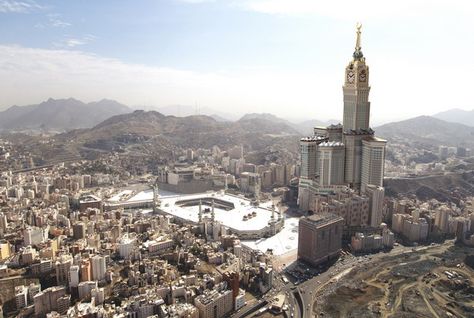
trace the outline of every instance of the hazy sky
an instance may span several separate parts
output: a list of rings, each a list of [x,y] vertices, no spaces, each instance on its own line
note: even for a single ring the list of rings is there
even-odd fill
[[[151,105],[159,107],[178,104],[207,106],[223,112],[269,112],[289,118],[342,118],[342,89],[344,70],[354,50],[356,21],[362,22],[362,49],[370,67],[372,122],[383,122],[424,114],[431,114],[454,107],[466,109],[473,109],[472,95],[474,80],[474,3],[470,0],[405,0],[391,1],[369,0],[347,1],[291,0],[136,0],[66,1],[0,0],[0,107],[37,103],[50,97],[57,98],[73,97],[86,101],[111,98],[132,106]]]

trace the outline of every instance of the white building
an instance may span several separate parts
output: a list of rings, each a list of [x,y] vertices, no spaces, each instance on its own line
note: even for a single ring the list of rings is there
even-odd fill
[[[370,220],[369,226],[374,227],[379,227],[382,222],[383,214],[383,208],[384,194],[385,192],[383,187],[370,184],[366,186],[366,193],[369,198]]]
[[[64,254],[60,256],[56,262],[55,266],[56,272],[56,276],[57,284],[60,285],[64,285],[68,283],[69,279],[69,270],[73,263],[73,259],[71,255],[69,254]]]
[[[17,310],[24,308],[28,305],[28,289],[25,285],[15,286],[15,301]]]
[[[103,303],[105,299],[105,292],[104,288],[95,288],[91,290],[91,298],[94,298],[95,302],[95,304],[100,305],[98,304],[103,304]]]
[[[43,229],[36,227],[29,227],[24,230],[23,236],[24,234],[24,244],[25,246],[32,245],[38,245],[44,242],[45,241]]]
[[[105,256],[96,255],[91,258],[92,268],[92,279],[95,280],[100,281],[105,279],[106,273],[106,265]]]
[[[77,265],[72,265],[69,269],[69,286],[72,287],[77,287],[79,283],[80,279],[79,277],[80,267]]]
[[[203,294],[196,297],[194,301],[195,306],[199,309],[199,318],[217,318],[224,317],[233,310],[233,302],[232,291],[228,290],[219,291],[217,290],[206,290]]]
[[[333,141],[329,142],[327,141],[319,144],[319,184],[324,187],[325,186],[337,184],[344,184],[344,160],[345,156],[344,143],[337,141]]]
[[[165,240],[157,241],[153,241],[148,244],[148,251],[151,253],[159,253],[173,247],[174,245],[174,241],[171,239],[163,239]]]
[[[449,222],[450,210],[446,207],[441,207],[436,211],[435,220],[435,225],[441,233],[448,233],[449,229]]]
[[[79,299],[83,300],[87,300],[91,298],[91,293],[93,289],[97,289],[98,288],[97,283],[97,281],[86,281],[84,282],[80,282],[78,285],[78,291]]]
[[[125,234],[122,238],[119,243],[119,253],[121,257],[125,259],[129,259],[131,256],[136,244],[136,238],[131,236],[127,234]]]

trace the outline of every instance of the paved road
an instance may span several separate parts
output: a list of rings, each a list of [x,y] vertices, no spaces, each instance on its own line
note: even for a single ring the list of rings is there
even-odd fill
[[[315,295],[323,288],[331,284],[344,276],[350,272],[352,268],[364,265],[369,262],[373,262],[380,258],[388,256],[393,256],[405,253],[410,253],[427,249],[431,247],[435,247],[440,245],[414,248],[412,247],[397,246],[389,253],[381,253],[357,257],[352,255],[348,255],[340,258],[339,261],[324,272],[298,285],[291,282],[285,284],[282,280],[283,273],[276,273],[274,279],[274,287],[257,302],[248,304],[231,317],[236,318],[251,317],[255,315],[256,311],[248,311],[264,301],[268,301],[269,305],[276,295],[283,293],[286,297],[286,302],[288,306],[288,310],[285,315],[290,318],[313,318],[313,305],[315,301]],[[452,242],[448,241],[444,244],[452,244]]]
[[[315,296],[319,290],[336,281],[347,274],[349,274],[352,268],[359,267],[370,262],[374,262],[381,258],[389,256],[389,257],[408,253],[417,252],[431,248],[438,247],[440,245],[438,244],[431,246],[416,247],[418,248],[400,246],[396,247],[389,253],[381,253],[357,257],[349,257],[338,262],[325,272],[305,282],[298,287],[303,301],[303,316],[299,318],[309,318],[314,317],[313,312],[313,307],[315,300]],[[453,241],[447,241],[443,244],[453,244]]]

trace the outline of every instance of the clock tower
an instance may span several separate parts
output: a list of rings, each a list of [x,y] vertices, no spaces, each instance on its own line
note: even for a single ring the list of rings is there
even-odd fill
[[[327,193],[336,193],[349,187],[357,194],[369,196],[370,212],[370,226],[379,227],[382,212],[379,203],[383,201],[383,189],[386,140],[376,137],[374,131],[370,128],[369,75],[369,69],[361,49],[361,25],[358,23],[356,31],[356,43],[352,58],[345,68],[343,90],[343,124],[333,125],[326,127],[315,127],[312,136],[300,139],[301,168],[298,191],[298,204],[300,209],[304,211],[311,211],[317,214],[324,209],[321,204],[321,196],[327,199]],[[336,210],[357,209],[358,213],[367,208],[354,206],[349,201],[339,201]]]
[[[368,98],[370,89],[369,82],[369,70],[362,52],[360,43],[361,35],[361,24],[357,25],[355,50],[351,59],[345,70],[345,80],[343,88],[343,99],[344,103],[343,122],[343,141],[345,145],[345,169],[344,167],[345,182],[355,189],[360,189],[361,182],[362,160],[362,140],[369,138],[375,134],[369,125],[370,113],[370,103]]]
[[[344,101],[343,130],[344,132],[352,130],[365,130],[369,129],[370,105],[368,98],[370,89],[369,82],[369,69],[365,62],[365,58],[362,53],[360,43],[361,29],[361,25],[357,24],[357,33],[355,50],[353,54],[353,58],[345,69],[345,82],[343,87]]]

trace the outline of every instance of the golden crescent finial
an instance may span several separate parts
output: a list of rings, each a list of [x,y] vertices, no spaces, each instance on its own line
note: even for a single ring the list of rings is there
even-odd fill
[[[356,27],[357,30],[356,35],[357,33],[356,42],[356,49],[360,49],[360,40],[361,30],[362,24],[359,22],[357,22]]]

